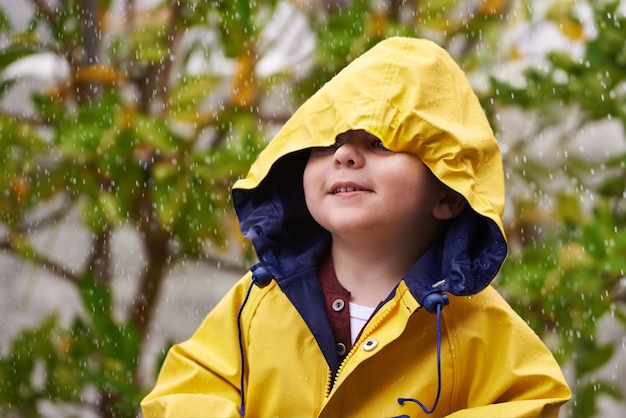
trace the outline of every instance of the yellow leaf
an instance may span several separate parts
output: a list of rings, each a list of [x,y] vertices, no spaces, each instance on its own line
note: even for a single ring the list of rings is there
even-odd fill
[[[481,0],[479,7],[479,14],[492,15],[500,14],[506,12],[506,8],[507,0]]]
[[[124,74],[109,66],[101,64],[93,64],[95,65],[77,68],[73,75],[74,80],[78,83],[91,82],[115,85],[122,83],[127,79]]]
[[[574,40],[581,40],[584,36],[584,28],[579,18],[575,15],[574,6],[576,2],[571,0],[558,0],[551,5],[546,12],[546,19],[547,19],[555,23],[561,32],[568,38]]]
[[[32,245],[28,239],[23,235],[19,233],[10,231],[9,234],[9,242],[12,249],[22,257],[25,259],[30,259],[35,255],[35,251]]]
[[[559,30],[568,38],[574,40],[582,40],[584,37],[584,28],[580,21],[575,19],[570,16],[564,15],[560,15],[555,21],[558,26]]]
[[[509,54],[509,58],[514,61],[518,61],[522,58],[522,54],[520,50],[517,45],[513,45],[510,47]]]
[[[11,179],[10,184],[10,189],[17,203],[20,204],[24,202],[29,195],[30,187],[30,183],[28,179],[22,176],[18,176],[20,177],[15,177]]]
[[[236,62],[235,71],[231,79],[231,90],[232,94],[230,100],[233,105],[241,107],[250,106],[256,102],[257,90],[257,81],[254,69],[256,61],[253,55],[250,51],[247,51],[236,58]]]
[[[564,271],[570,271],[576,269],[593,265],[593,257],[586,253],[584,248],[579,242],[566,242],[557,252],[557,262],[560,268]]]
[[[371,36],[380,36],[385,33],[385,29],[387,25],[387,18],[385,14],[378,12],[374,12],[370,18],[366,23],[366,30],[365,32]]]

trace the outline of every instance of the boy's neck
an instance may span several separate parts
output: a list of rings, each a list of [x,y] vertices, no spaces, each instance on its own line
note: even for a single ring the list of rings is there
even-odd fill
[[[400,242],[395,242],[396,245],[385,245],[389,243],[369,243],[361,241],[348,241],[334,238],[331,252],[337,277],[342,286],[351,292],[351,302],[366,306],[375,307],[387,297],[421,255],[425,249],[418,249],[413,245],[406,245]]]

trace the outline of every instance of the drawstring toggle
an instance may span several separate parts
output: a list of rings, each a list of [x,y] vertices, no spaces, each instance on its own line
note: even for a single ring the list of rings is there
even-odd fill
[[[253,283],[257,285],[258,287],[262,288],[266,286],[270,283],[273,278],[272,273],[265,267],[261,263],[257,263],[249,269],[252,273],[252,279]]]
[[[449,299],[446,294],[438,293],[432,293],[427,295],[424,299],[422,304],[426,310],[430,313],[437,313],[437,307],[440,306],[443,310],[443,307],[449,304]]]

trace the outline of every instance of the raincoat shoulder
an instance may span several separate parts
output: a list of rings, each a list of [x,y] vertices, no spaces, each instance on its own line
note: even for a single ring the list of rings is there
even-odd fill
[[[445,326],[451,348],[450,357],[452,365],[449,377],[454,381],[454,387],[450,392],[453,400],[449,417],[557,417],[561,406],[571,397],[571,393],[559,366],[546,346],[522,318],[518,316],[493,287],[489,286],[483,291],[471,297],[453,299],[445,316]]]
[[[251,281],[251,274],[246,274],[212,310],[192,337],[186,341],[175,345],[170,349],[160,372],[154,388],[141,402],[141,407],[144,418],[157,417],[197,417],[201,415],[212,416],[239,416],[238,410],[240,401],[239,384],[240,359],[238,341],[237,312],[244,300]]]

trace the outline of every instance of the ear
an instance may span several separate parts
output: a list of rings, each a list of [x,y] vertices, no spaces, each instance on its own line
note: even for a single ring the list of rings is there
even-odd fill
[[[432,214],[436,219],[443,220],[449,220],[455,218],[465,207],[467,203],[466,199],[461,194],[442,184],[443,188],[439,201],[433,208]]]

